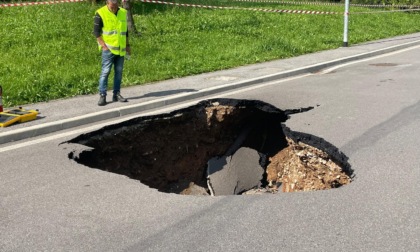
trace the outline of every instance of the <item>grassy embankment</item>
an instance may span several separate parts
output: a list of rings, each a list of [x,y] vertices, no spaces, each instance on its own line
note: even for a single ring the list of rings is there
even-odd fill
[[[198,8],[175,7],[137,2],[133,11],[136,25],[142,36],[130,36],[133,53],[130,61],[126,62],[122,86],[139,85],[169,78],[174,78],[276,59],[285,58],[343,46],[343,15],[321,15],[269,13],[245,10],[217,10]],[[62,4],[4,8],[0,9],[0,47],[3,51],[0,63],[0,84],[3,88],[3,102],[5,107],[9,107],[80,95],[96,93],[98,76],[100,69],[100,55],[92,31],[93,12],[102,5],[92,5],[88,3],[66,3]],[[361,14],[350,16],[349,32],[349,45],[377,39],[412,33],[420,31],[420,16],[418,12],[398,12],[394,13]],[[194,3],[213,5],[326,11],[343,13],[343,6],[333,6],[311,5],[305,6],[268,3],[251,3],[216,0],[201,0]],[[350,12],[367,11],[369,9],[353,7]]]

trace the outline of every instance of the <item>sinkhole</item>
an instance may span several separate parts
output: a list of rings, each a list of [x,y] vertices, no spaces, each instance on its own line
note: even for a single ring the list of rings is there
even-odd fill
[[[322,190],[336,188],[350,183],[353,173],[346,156],[335,147],[323,139],[306,133],[292,131],[283,124],[288,118],[290,114],[308,111],[314,107],[283,111],[269,104],[255,100],[213,99],[199,102],[196,105],[164,114],[140,117],[104,127],[96,131],[83,134],[64,143],[74,146],[67,156],[78,163],[90,167],[127,176],[162,192],[189,195],[230,195]]]

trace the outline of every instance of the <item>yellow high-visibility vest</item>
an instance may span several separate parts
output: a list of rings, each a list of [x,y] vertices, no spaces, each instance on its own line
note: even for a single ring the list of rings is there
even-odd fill
[[[113,54],[123,56],[126,54],[126,46],[127,24],[127,10],[123,9],[124,8],[119,8],[117,15],[110,11],[107,6],[101,7],[97,12],[101,17],[104,25],[102,29],[102,37],[106,45],[110,50]],[[100,51],[101,49],[100,45],[99,47]]]

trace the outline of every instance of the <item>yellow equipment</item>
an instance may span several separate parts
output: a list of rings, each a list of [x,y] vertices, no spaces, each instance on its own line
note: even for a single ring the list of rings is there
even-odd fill
[[[21,123],[33,120],[37,118],[38,112],[37,110],[25,110],[21,108],[17,108],[19,109],[15,109],[4,111],[5,112],[0,112],[0,127],[5,127],[17,122]]]

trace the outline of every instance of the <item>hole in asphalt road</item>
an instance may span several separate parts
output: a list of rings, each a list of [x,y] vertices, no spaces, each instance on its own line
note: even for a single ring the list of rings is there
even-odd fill
[[[302,191],[309,191],[336,188],[351,182],[352,171],[345,155],[332,145],[321,138],[300,132],[294,132],[283,125],[290,114],[308,111],[313,107],[283,111],[263,102],[252,100],[214,99],[201,102],[195,105],[166,114],[140,117],[117,124],[107,126],[99,130],[81,135],[67,142],[74,145],[68,157],[79,163],[90,167],[128,176],[162,192],[192,195],[222,195],[255,194]]]

